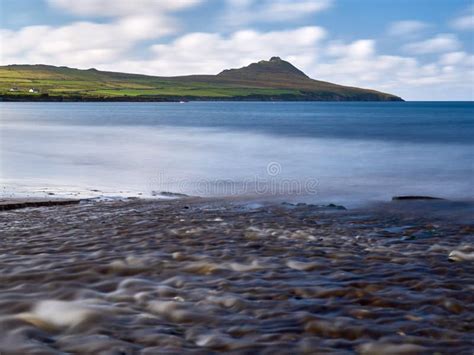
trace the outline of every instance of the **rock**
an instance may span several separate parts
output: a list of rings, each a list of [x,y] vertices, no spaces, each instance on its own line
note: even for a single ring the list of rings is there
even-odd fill
[[[409,195],[405,195],[403,196],[396,196],[392,197],[392,201],[396,201],[415,200],[445,200],[445,199],[437,197],[427,196]]]
[[[160,192],[156,191],[152,191],[151,194],[153,196],[174,197],[189,197],[188,195],[181,193],[177,193],[166,191],[162,191]]]
[[[325,206],[328,208],[340,210],[346,210],[348,209],[341,205],[337,205],[332,203]]]

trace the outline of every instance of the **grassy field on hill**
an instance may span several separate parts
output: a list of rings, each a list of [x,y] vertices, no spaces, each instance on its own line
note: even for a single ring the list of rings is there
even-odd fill
[[[95,69],[83,70],[43,65],[13,65],[0,67],[0,95],[3,100],[86,100],[174,101],[182,99],[191,100],[243,100],[247,99],[264,100],[308,100],[399,101],[398,97],[376,91],[342,86],[311,79],[289,63],[277,58],[273,58],[269,61],[261,61],[240,69],[226,70],[217,75],[196,75],[177,77],[160,77],[99,71]]]
[[[299,90],[263,88],[234,87],[230,85],[196,82],[179,82],[151,77],[141,77],[123,78],[105,75],[90,70],[82,71],[74,69],[64,68],[52,69],[47,67],[41,68],[36,67],[28,68],[22,66],[17,68],[13,67],[0,67],[0,95],[22,95],[29,94],[30,88],[39,91],[33,95],[39,96],[46,93],[52,96],[73,96],[78,95],[86,97],[94,97],[155,96],[212,97],[227,97],[257,95],[275,95],[288,94],[299,95]],[[18,91],[10,91],[12,89]]]

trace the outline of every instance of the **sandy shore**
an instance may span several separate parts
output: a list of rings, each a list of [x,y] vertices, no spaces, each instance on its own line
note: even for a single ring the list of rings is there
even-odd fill
[[[36,207],[0,211],[0,354],[104,354],[211,353],[224,351],[236,353],[307,353],[416,354],[447,353],[470,354],[474,346],[474,227],[463,219],[448,218],[438,213],[425,213],[434,205],[426,201],[417,205],[388,204],[384,207],[349,211],[338,208],[236,200],[211,200],[193,198],[170,201],[151,201],[135,200]]]

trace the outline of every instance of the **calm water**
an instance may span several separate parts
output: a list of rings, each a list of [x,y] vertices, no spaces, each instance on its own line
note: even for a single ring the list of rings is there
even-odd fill
[[[169,191],[201,195],[257,194],[272,195],[291,195],[295,198],[306,201],[352,203],[387,199],[399,194],[424,194],[452,198],[472,198],[474,169],[474,103],[442,103],[421,102],[417,103],[93,103],[0,103],[0,152],[1,182],[4,195],[40,195],[50,192],[63,195],[134,195],[149,196],[155,191]]]

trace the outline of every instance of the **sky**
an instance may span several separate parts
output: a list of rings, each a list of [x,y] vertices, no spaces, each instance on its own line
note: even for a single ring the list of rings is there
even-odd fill
[[[165,76],[192,74],[216,74],[225,69],[245,66],[250,63],[276,56],[289,61],[314,79],[390,92],[409,100],[474,100],[474,1],[466,0],[175,0],[0,0],[0,64],[44,64]]]

